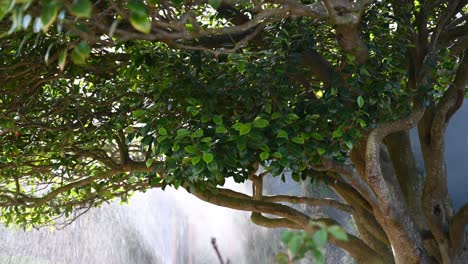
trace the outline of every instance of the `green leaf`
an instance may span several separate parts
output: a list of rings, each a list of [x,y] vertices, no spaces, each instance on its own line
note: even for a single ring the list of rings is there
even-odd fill
[[[328,232],[335,238],[339,240],[348,240],[347,235],[343,228],[337,225],[333,225],[329,227],[328,228]]]
[[[192,165],[195,165],[199,163],[201,159],[201,156],[196,156],[192,157],[191,161]]]
[[[158,129],[158,134],[160,135],[167,136],[168,134],[167,130],[163,127],[162,127]]]
[[[199,141],[204,142],[206,143],[211,142],[212,138],[210,137],[205,137],[203,138]]]
[[[66,63],[67,53],[67,49],[65,49],[60,52],[58,60],[58,64],[60,71],[63,71],[65,67]]]
[[[232,126],[232,128],[236,130],[237,131],[239,131],[244,124],[240,122],[236,122],[238,123],[234,123]]]
[[[151,144],[153,140],[153,137],[150,135],[146,135],[141,142],[142,146],[146,146]]]
[[[143,110],[139,109],[141,110],[136,110],[132,112],[132,116],[133,118],[137,118],[145,114],[145,110]]]
[[[238,66],[237,68],[239,73],[241,73],[241,74],[245,72],[246,62],[244,61],[240,61],[238,62]],[[216,9],[217,8],[219,7],[215,7],[213,6],[214,5],[210,3],[210,1],[212,2],[216,2],[217,6],[221,3],[221,0],[209,0],[210,5],[211,5]]]
[[[160,143],[165,140],[168,139],[168,136],[160,136],[156,138],[157,142]]]
[[[356,57],[353,55],[349,53],[348,54],[347,52],[346,57],[349,61],[349,62],[353,63],[355,61]]]
[[[202,163],[199,163],[195,165],[192,167],[192,174],[193,172],[194,176],[196,176],[200,174],[204,171],[205,167],[206,166]]]
[[[208,0],[209,5],[210,5],[215,9],[219,8],[220,4],[221,6],[222,0]]]
[[[183,2],[183,0],[171,0],[171,1],[176,7],[180,7]]]
[[[191,105],[194,106],[196,106],[198,102],[196,101],[198,100],[192,97],[188,97],[184,99],[186,100],[185,101]]]
[[[278,130],[277,138],[286,138],[287,140],[288,136],[288,133],[285,131],[281,129]]]
[[[187,146],[183,149],[188,153],[191,154],[195,154],[197,150],[195,146],[191,145]]]
[[[290,239],[288,243],[288,247],[292,254],[295,255],[298,253],[302,245],[303,241],[301,237],[297,235],[295,235]]]
[[[288,119],[295,121],[293,120],[298,120],[300,117],[297,115],[293,113],[289,113],[291,114],[288,114]]]
[[[211,120],[210,117],[209,117],[205,115],[204,115],[200,117],[202,118],[201,119],[202,123],[206,123]]]
[[[354,144],[350,141],[345,141],[345,145],[349,148],[347,149],[352,149],[353,145]]]
[[[79,18],[82,17],[88,18],[91,16],[92,10],[92,2],[89,0],[75,0],[71,6],[70,8],[70,12],[74,15]]]
[[[366,69],[362,68],[360,70],[361,74],[362,74],[368,77],[371,77],[371,75]]]
[[[147,15],[143,16],[136,14],[131,14],[130,17],[130,22],[133,27],[137,30],[143,33],[148,34],[151,32],[151,24],[148,17],[146,16]]]
[[[325,262],[325,256],[322,251],[316,248],[315,248],[313,249],[312,250],[312,255],[315,261],[315,263],[320,264],[326,263]]]
[[[279,152],[275,152],[271,155],[275,158],[278,158],[279,159],[283,157],[283,155]]]
[[[213,117],[213,122],[219,126],[221,126],[223,122],[222,117],[223,116],[218,115]]]
[[[130,22],[133,27],[137,30],[143,33],[147,34],[151,32],[151,23],[149,20],[148,15],[145,4],[143,2],[137,1],[130,1],[127,7],[130,11]]]
[[[47,32],[49,27],[50,27],[57,17],[59,9],[61,6],[61,4],[57,2],[51,0],[46,2],[48,3],[43,7],[40,17],[42,25],[42,31]]]
[[[214,155],[208,152],[205,152],[203,155],[203,160],[207,163],[209,163],[213,161],[214,157]]]
[[[357,102],[360,109],[361,108],[363,107],[365,102],[362,96],[360,96],[357,98]]]
[[[180,145],[178,144],[174,144],[172,148],[173,151],[175,152],[179,150],[180,149]]]
[[[323,155],[326,151],[325,149],[321,147],[317,147],[317,153],[318,151],[319,155]]]
[[[366,126],[366,124],[364,120],[360,118],[359,118],[355,120],[357,121],[355,122],[359,123],[359,125],[363,128],[367,127]]]
[[[261,152],[260,155],[260,157],[262,161],[266,160],[269,156],[270,155],[269,152],[263,151],[265,152]]]
[[[300,174],[296,173],[292,173],[292,179],[296,182],[300,182],[301,178],[300,176],[302,176]]]
[[[268,126],[269,125],[269,121],[265,119],[260,118],[256,118],[253,122],[253,127],[260,128],[264,128]]]
[[[315,246],[319,248],[323,247],[327,243],[328,235],[327,230],[325,229],[321,229],[317,231],[313,234],[313,240],[315,244]]]
[[[272,108],[271,103],[268,102],[266,103],[264,108],[266,113],[270,114],[272,109],[270,108]]]
[[[89,57],[90,49],[91,51],[89,44],[85,41],[81,41],[73,50],[71,56],[73,62],[78,65],[85,64],[88,57]]]
[[[196,107],[192,106],[188,106],[186,109],[187,111],[191,113],[192,116],[195,116],[200,112]]]
[[[249,123],[245,124],[242,124],[242,125],[239,130],[239,135],[243,135],[248,134],[251,130],[251,124]]]
[[[207,165],[208,170],[211,172],[216,173],[218,171],[218,167],[216,162],[209,162]]]
[[[280,238],[283,243],[287,244],[291,240],[294,235],[294,233],[290,231],[286,230],[283,230],[280,235]]]
[[[291,140],[292,141],[297,144],[304,144],[304,139],[301,137],[295,137],[291,138]]]
[[[278,118],[282,116],[282,114],[278,112],[274,112],[271,116],[271,120],[277,119]]]
[[[14,7],[15,1],[9,0],[0,0],[0,20],[2,20],[7,13],[10,12],[13,7]]]
[[[198,138],[203,136],[204,135],[204,131],[201,129],[199,129],[195,131],[192,135],[193,138]]]
[[[220,127],[216,127],[215,132],[219,134],[221,134],[227,132],[226,128],[223,126],[218,126]]]
[[[335,138],[340,138],[343,134],[343,132],[340,126],[339,128],[338,128],[332,133],[332,137]]]
[[[146,7],[143,1],[133,0],[134,1],[129,1],[127,8],[128,8],[130,12],[141,15],[146,15],[147,13]]]
[[[176,133],[177,133],[177,137],[180,138],[182,138],[189,135],[190,133],[191,132],[187,129],[183,128],[182,129],[178,129]]]
[[[317,140],[321,141],[322,140],[324,139],[322,135],[316,132],[312,133],[311,136]]]
[[[151,167],[151,166],[154,161],[153,159],[148,159],[146,162],[146,166],[147,168]]]

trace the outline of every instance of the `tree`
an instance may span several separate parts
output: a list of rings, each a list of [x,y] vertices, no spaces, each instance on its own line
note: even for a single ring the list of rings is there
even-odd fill
[[[169,186],[185,188],[195,196],[212,204],[252,212],[252,222],[267,227],[284,227],[313,231],[309,224],[313,217],[293,208],[294,204],[330,207],[351,214],[359,236],[347,235],[348,240],[329,239],[332,243],[348,252],[361,263],[461,263],[465,242],[465,228],[468,221],[468,203],[454,213],[450,202],[444,158],[444,136],[447,123],[462,103],[468,83],[468,2],[464,0],[443,1],[369,0],[354,1],[334,0],[312,1],[282,0],[260,1],[87,1],[0,1],[0,90],[0,138],[1,142],[0,201],[2,222],[28,227],[52,223],[63,216],[72,219],[90,208],[117,197],[126,202],[132,192]],[[262,191],[263,177],[282,176],[288,171],[297,182],[313,179],[328,184],[342,199],[266,195]],[[410,144],[409,129],[417,127],[424,161],[424,173],[418,171]],[[229,176],[238,182],[252,181],[253,196],[220,187]],[[330,217],[318,220],[329,226],[338,223]]]

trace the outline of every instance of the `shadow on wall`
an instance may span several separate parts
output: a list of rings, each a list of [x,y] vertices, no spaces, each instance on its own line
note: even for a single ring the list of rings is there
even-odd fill
[[[51,232],[46,228],[27,232],[10,230],[0,227],[0,264],[84,264],[178,264],[217,263],[216,256],[210,242],[212,237],[217,238],[217,244],[224,258],[228,258],[234,263],[242,264],[251,263],[247,258],[253,251],[245,249],[251,239],[267,244],[267,229],[256,227],[250,222],[248,214],[213,205],[200,201],[185,191],[168,188],[164,192],[158,189],[149,191],[144,194],[137,194],[130,201],[130,205],[120,206],[115,203],[92,210],[63,230]],[[243,191],[248,193],[247,186],[237,186]],[[258,259],[266,258],[259,255]]]

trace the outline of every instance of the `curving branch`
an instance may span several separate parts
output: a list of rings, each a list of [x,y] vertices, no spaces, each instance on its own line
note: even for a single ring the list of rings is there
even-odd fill
[[[374,192],[372,190],[362,179],[357,172],[353,167],[344,163],[332,160],[322,160],[322,167],[314,166],[313,169],[319,171],[329,171],[338,173],[347,179],[350,185],[354,188],[359,191],[360,195],[364,197],[368,203],[370,203],[372,207],[378,207],[377,199]]]
[[[276,195],[274,196],[263,196],[261,200],[268,202],[283,202],[295,204],[306,204],[312,206],[321,206],[335,208],[350,214],[354,213],[353,207],[347,204],[342,203],[330,198],[315,198],[303,197],[283,195]]]
[[[251,199],[253,198],[247,199],[234,197],[208,191],[192,190],[191,189],[191,193],[198,198],[207,202],[217,205],[234,209],[240,210],[260,213],[264,213],[274,215],[288,219],[303,228],[306,228],[312,219],[305,214],[291,207],[284,205],[267,202],[259,200]]]
[[[263,213],[280,216],[280,220],[274,219],[268,220],[261,216],[254,216],[255,219],[262,223],[281,226],[280,224],[296,226],[306,230],[310,229],[309,222],[315,219],[312,219],[306,215],[288,206],[262,201],[251,199],[236,198],[214,193],[208,191],[192,190],[192,194],[202,200],[216,205],[239,210],[259,213]],[[346,241],[338,240],[331,238],[330,242],[342,248],[351,254],[351,256],[361,263],[385,263],[380,254],[375,251],[358,238],[352,235],[348,234],[348,240]],[[336,224],[336,221],[326,218],[327,219],[319,219],[326,224]],[[291,222],[285,221],[286,219]]]
[[[298,229],[302,230],[303,228],[290,220],[285,218],[272,218],[266,217],[259,213],[253,212],[250,218],[253,223],[257,225],[269,228],[285,228]]]
[[[30,202],[24,204],[25,207],[32,208],[38,207],[45,204],[55,198],[59,195],[63,193],[72,189],[81,187],[89,184],[97,180],[109,178],[118,173],[118,171],[110,170],[99,174],[75,181],[57,188],[47,193],[41,197],[31,197],[27,200]]]
[[[378,125],[371,132],[368,137],[366,149],[366,171],[367,181],[375,193],[379,203],[379,208],[373,208],[381,212],[380,217],[378,219],[385,231],[392,245],[406,249],[405,253],[401,251],[395,255],[396,262],[420,263],[429,263],[428,256],[421,251],[423,247],[423,243],[416,226],[410,215],[394,171],[392,167],[386,166],[390,161],[387,151],[382,142],[385,137],[393,133],[409,129],[415,125],[421,118],[424,113],[424,108],[418,104],[412,112],[406,117],[396,121]]]
[[[389,193],[382,174],[381,161],[381,147],[383,139],[390,134],[410,129],[417,124],[425,112],[423,106],[418,104],[412,112],[406,117],[396,121],[377,125],[377,127],[372,130],[368,137],[366,149],[366,176],[371,187],[380,200],[385,193]]]
[[[340,197],[354,208],[360,207],[367,211],[371,213],[373,210],[373,206],[354,188],[348,184],[343,181],[336,179],[338,180],[332,180],[329,184],[332,188]]]

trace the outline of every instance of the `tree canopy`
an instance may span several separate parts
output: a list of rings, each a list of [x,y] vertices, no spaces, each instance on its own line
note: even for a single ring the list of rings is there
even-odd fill
[[[0,4],[0,191],[1,222],[25,227],[56,223],[66,217],[70,221],[91,208],[116,198],[126,201],[133,192],[169,186],[184,188],[200,199],[218,205],[252,212],[252,222],[267,227],[285,227],[313,231],[308,222],[316,219],[291,205],[298,204],[336,208],[352,216],[358,235],[349,235],[346,241],[331,238],[330,242],[345,250],[360,263],[461,263],[465,243],[465,227],[468,221],[468,204],[455,213],[450,202],[444,158],[444,136],[447,123],[463,102],[468,82],[468,2],[464,0],[447,1],[435,0],[350,1],[344,0],[303,1],[293,0],[252,1],[208,0],[111,1],[3,0]],[[284,177],[288,172],[295,181],[321,181],[330,186],[340,198],[290,196],[286,194],[264,195],[263,177]],[[408,131],[417,126],[424,162],[423,174],[416,166]],[[237,182],[252,181],[253,195],[245,194],[221,187],[231,177]],[[317,219],[328,225],[337,224],[336,218]]]

